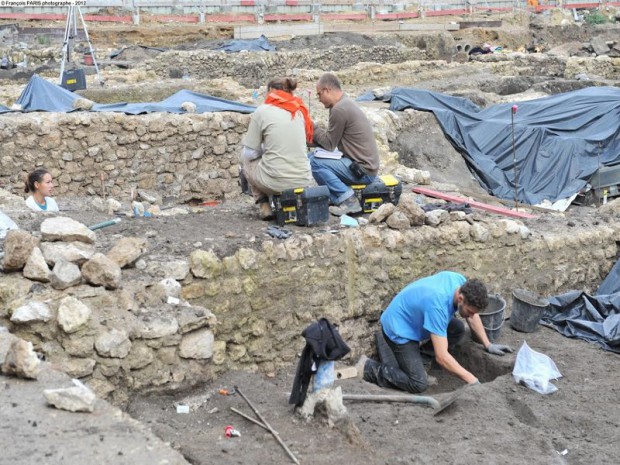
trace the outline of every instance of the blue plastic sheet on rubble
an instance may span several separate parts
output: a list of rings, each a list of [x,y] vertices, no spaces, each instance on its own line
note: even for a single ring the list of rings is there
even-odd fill
[[[229,52],[252,51],[275,51],[276,47],[270,44],[266,36],[262,35],[256,39],[237,39],[228,41],[220,46],[213,48],[213,50],[219,50]]]
[[[120,112],[134,115],[154,112],[185,113],[181,106],[184,102],[191,102],[196,104],[196,113],[228,111],[243,113],[251,113],[255,110],[255,106],[244,104],[186,90],[182,90],[159,102],[100,104],[94,104],[90,111],[107,112]],[[46,80],[34,75],[20,96],[17,101],[23,111],[74,112],[73,104],[75,100],[82,97]]]
[[[516,180],[514,173],[512,127],[512,104],[499,104],[483,109],[466,99],[420,89],[396,88],[392,90],[390,109],[397,111],[409,108],[433,112],[448,139],[464,157],[472,172],[486,190],[499,198],[513,200],[515,195],[515,181],[517,181],[518,201],[530,204],[537,204],[546,199],[552,202],[569,197],[583,189],[599,165],[610,166],[620,163],[620,87],[591,87],[575,91],[518,103],[518,109],[514,117],[514,133],[517,174]]]
[[[10,108],[7,107],[3,105],[0,105],[0,113],[8,112],[11,111]]]

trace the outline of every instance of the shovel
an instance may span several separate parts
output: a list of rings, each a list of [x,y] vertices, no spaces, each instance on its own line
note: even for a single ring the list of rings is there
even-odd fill
[[[393,402],[414,403],[428,406],[434,409],[435,411],[433,415],[437,415],[455,402],[462,393],[464,388],[459,388],[440,400],[430,396],[410,395],[385,395],[363,394],[343,394],[343,400],[358,401],[381,402]]]

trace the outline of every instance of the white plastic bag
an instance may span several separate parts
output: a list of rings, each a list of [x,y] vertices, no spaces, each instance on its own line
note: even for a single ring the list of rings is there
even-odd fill
[[[514,369],[513,370],[513,377],[517,383],[523,384],[533,390],[542,394],[547,394],[555,392],[559,389],[549,382],[562,377],[554,362],[547,356],[531,349],[524,340],[524,342],[517,355]]]
[[[6,236],[9,230],[15,229],[19,229],[13,220],[7,215],[0,211],[0,239],[4,239]]]

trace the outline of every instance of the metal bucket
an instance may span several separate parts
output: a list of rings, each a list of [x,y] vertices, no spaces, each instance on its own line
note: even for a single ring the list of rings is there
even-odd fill
[[[536,328],[545,310],[549,305],[548,300],[543,298],[532,292],[521,289],[517,289],[513,291],[513,298],[512,311],[510,317],[510,325],[517,331],[529,333],[535,331]]]

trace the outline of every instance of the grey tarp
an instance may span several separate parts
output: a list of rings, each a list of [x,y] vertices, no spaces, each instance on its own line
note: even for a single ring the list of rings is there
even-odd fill
[[[266,36],[262,35],[256,39],[237,39],[228,41],[221,45],[213,48],[213,50],[219,50],[229,52],[252,51],[275,51],[276,47],[270,44]]]
[[[618,260],[612,268],[603,282],[602,282],[597,290],[595,295],[604,295],[609,294],[616,293],[620,292],[620,260]]]
[[[185,113],[180,104],[186,102],[191,102],[195,104],[197,113],[209,112],[230,111],[242,113],[251,113],[255,110],[253,106],[218,98],[186,90],[182,90],[159,102],[102,104],[94,104],[91,111],[100,111],[121,112],[129,114],[140,114],[154,112]],[[74,111],[73,103],[79,96],[34,74],[17,101],[23,111],[35,111],[68,112]]]
[[[620,88],[608,87],[591,87],[585,89],[518,103],[518,109],[514,117],[514,133],[517,168],[518,200],[525,203],[536,204],[546,199],[552,201],[569,197],[584,188],[592,174],[602,165],[620,164]],[[514,199],[515,180],[513,158],[512,119],[512,104],[499,104],[483,109],[466,99],[424,90],[396,87],[392,92],[391,109],[396,111],[408,108],[433,112],[447,137],[458,151],[463,155],[472,171],[489,192],[502,199]]]
[[[580,291],[572,291],[549,299],[550,306],[543,315],[542,324],[551,327],[567,337],[582,339],[596,344],[609,351],[620,353],[620,293],[592,296]]]

